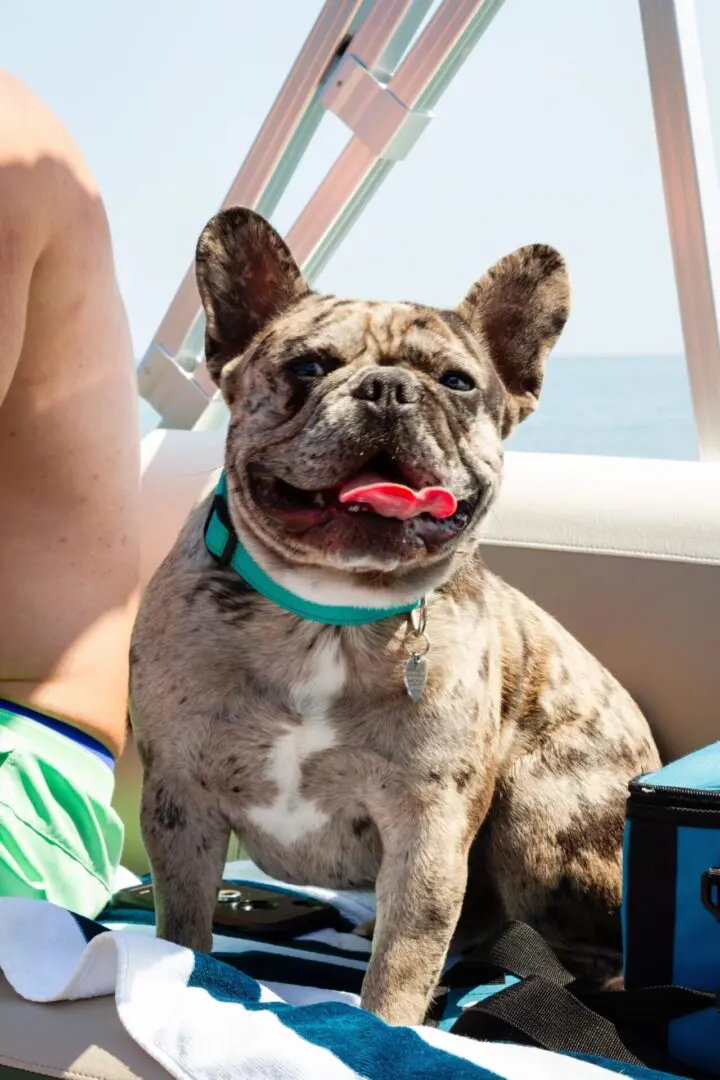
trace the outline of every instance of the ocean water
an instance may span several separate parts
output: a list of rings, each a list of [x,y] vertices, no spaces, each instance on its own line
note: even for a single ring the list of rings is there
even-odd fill
[[[684,357],[680,355],[650,356],[574,356],[562,354],[550,357],[538,411],[521,425],[506,444],[510,450],[692,460],[698,457],[688,379]],[[157,418],[150,406],[141,401],[141,430],[143,434],[156,426]]]
[[[550,356],[539,406],[536,412],[520,425],[507,444],[509,450],[693,460],[698,458],[690,392],[685,358],[681,355],[649,356]]]

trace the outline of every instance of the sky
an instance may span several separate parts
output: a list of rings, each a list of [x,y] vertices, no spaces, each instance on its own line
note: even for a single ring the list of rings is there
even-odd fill
[[[574,287],[573,313],[557,351],[592,354],[677,353],[682,343],[637,0],[508,0],[436,108],[434,119],[406,161],[397,166],[315,285],[341,295],[411,300],[452,307],[495,259],[523,244],[539,241],[556,245],[568,259]],[[198,233],[221,202],[322,4],[317,0],[203,0],[202,4],[181,0],[0,0],[0,62],[45,99],[69,129],[98,179],[110,220],[120,283],[129,314],[136,356],[144,353],[192,257]],[[348,138],[347,128],[328,114],[274,222],[287,229]],[[697,0],[715,138],[720,148],[720,0]]]

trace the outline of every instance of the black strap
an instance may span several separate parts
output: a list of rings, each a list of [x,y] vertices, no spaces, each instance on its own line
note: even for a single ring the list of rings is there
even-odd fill
[[[514,921],[508,923],[490,939],[482,948],[482,955],[486,963],[502,972],[521,978],[538,975],[549,981],[561,986],[565,986],[574,981],[574,977],[563,965],[541,935],[530,926],[521,922]]]
[[[667,1022],[704,1008],[717,1007],[716,995],[679,987],[664,986],[625,991],[589,991],[576,982],[537,932],[522,923],[510,923],[488,942],[445,976],[443,982],[466,986],[482,982],[481,972],[490,977],[505,971],[523,980],[490,996],[463,1011],[452,1029],[454,1033],[485,1040],[519,1042],[558,1052],[572,1052],[610,1058],[625,1064],[642,1065],[689,1076],[688,1071],[670,1058],[664,1046]]]
[[[453,1033],[484,1040],[521,1042],[557,1052],[574,1052],[612,1058],[625,1064],[644,1065],[644,1061],[630,1050],[620,1037],[612,1022],[589,1009],[563,987],[536,976],[531,976],[475,1004],[463,1012],[452,1028]]]
[[[481,944],[466,953],[461,961],[453,966],[443,978],[443,984],[451,988],[473,986],[491,982],[495,977],[509,974],[521,979],[531,976],[540,976],[560,986],[566,986],[574,981],[574,977],[562,964],[540,934],[528,925],[514,920],[506,924]]]

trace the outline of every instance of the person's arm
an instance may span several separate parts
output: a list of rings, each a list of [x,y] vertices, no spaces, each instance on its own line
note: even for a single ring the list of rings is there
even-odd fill
[[[127,320],[117,286],[107,219],[93,180],[81,156],[56,118],[16,80],[0,73],[0,697],[24,703],[86,729],[118,753],[124,740],[127,702],[127,654],[139,583],[139,447],[135,374]]]

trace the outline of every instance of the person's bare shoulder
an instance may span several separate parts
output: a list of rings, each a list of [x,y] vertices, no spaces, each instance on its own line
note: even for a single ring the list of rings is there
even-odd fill
[[[27,329],[31,284],[36,299],[49,294],[53,306],[64,306],[66,292],[72,288],[73,271],[85,264],[88,249],[98,252],[101,274],[87,274],[90,287],[108,288],[107,279],[112,276],[110,235],[106,213],[94,178],[81,153],[60,120],[43,101],[14,76],[0,68],[0,276],[4,284],[0,300],[0,400],[2,404],[17,365]],[[47,326],[52,322],[51,312],[45,312]]]
[[[52,229],[67,199],[73,199],[78,192],[99,202],[97,184],[79,150],[58,117],[26,86],[7,71],[0,69],[0,182],[4,194],[12,198],[12,205],[17,208],[31,204],[36,227]],[[44,195],[52,192],[58,201],[53,205],[38,206],[35,201],[40,189]]]

